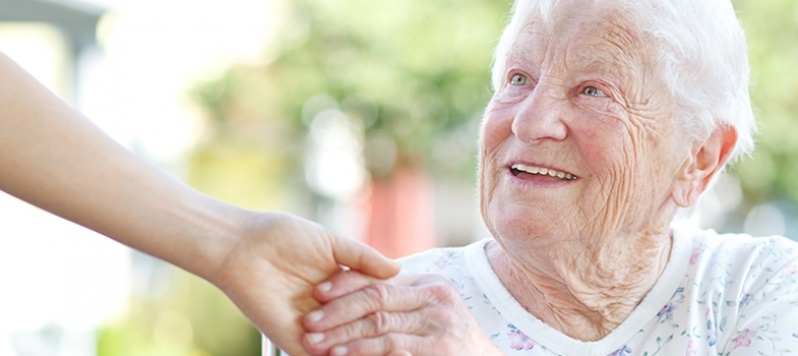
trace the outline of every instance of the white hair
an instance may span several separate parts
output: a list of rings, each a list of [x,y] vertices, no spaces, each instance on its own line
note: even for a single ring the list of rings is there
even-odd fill
[[[738,136],[730,161],[749,153],[753,150],[756,127],[748,90],[749,84],[749,67],[745,37],[730,0],[614,0],[644,28],[639,29],[655,43],[657,50],[651,62],[658,67],[662,79],[677,104],[676,115],[681,118],[685,133],[696,142],[707,139],[717,126],[728,125],[736,129]],[[546,22],[559,0],[515,0],[512,16],[500,39],[495,54],[492,75],[493,88],[495,93],[504,85],[507,54],[526,20],[535,10]],[[592,0],[596,2],[609,0]]]

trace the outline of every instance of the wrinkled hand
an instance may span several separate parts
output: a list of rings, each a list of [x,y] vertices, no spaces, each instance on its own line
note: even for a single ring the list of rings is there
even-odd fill
[[[335,236],[319,225],[292,215],[283,213],[264,213],[256,216],[248,225],[236,246],[232,248],[215,278],[211,279],[273,343],[293,356],[305,355],[299,342],[304,332],[300,318],[320,305],[311,295],[315,286],[341,270],[340,264],[378,278],[387,278],[397,274],[399,266],[365,245],[352,240]]]
[[[379,281],[350,270],[338,274],[315,289],[314,296],[325,305],[305,316],[304,325],[309,332],[303,339],[304,350],[313,355],[486,355],[501,354],[485,335],[471,316],[456,289],[443,277],[435,275],[424,275],[395,278],[389,281]]]

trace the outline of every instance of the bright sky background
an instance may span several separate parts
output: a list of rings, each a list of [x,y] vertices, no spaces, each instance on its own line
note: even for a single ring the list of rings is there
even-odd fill
[[[90,55],[82,64],[82,86],[78,89],[79,109],[113,137],[142,156],[160,163],[179,175],[179,164],[183,155],[203,130],[198,115],[187,101],[185,90],[200,80],[214,75],[234,61],[249,61],[261,56],[270,26],[269,14],[274,14],[273,1],[263,0],[115,0],[92,1],[111,9],[100,23],[98,34],[101,51]],[[0,274],[4,292],[0,296],[0,355],[13,355],[10,345],[27,342],[25,332],[33,332],[49,324],[59,325],[74,334],[66,347],[83,351],[62,354],[87,355],[93,340],[80,337],[122,310],[129,296],[130,274],[128,249],[97,234],[52,216],[0,192]],[[0,30],[0,50],[12,57],[41,81],[56,91],[64,88],[63,77],[65,50],[57,32],[38,26],[10,29],[3,26]],[[30,340],[30,348],[42,350],[41,346]]]
[[[111,11],[100,23],[98,36],[105,52],[105,65],[99,66],[91,76],[87,90],[92,95],[85,95],[84,111],[120,141],[134,146],[137,150],[158,160],[167,162],[178,160],[188,145],[196,139],[201,128],[185,97],[185,91],[198,81],[215,75],[234,61],[245,61],[257,58],[262,51],[270,23],[267,18],[272,2],[259,0],[233,0],[217,1],[173,0],[167,1],[138,0],[134,1],[115,1]]]

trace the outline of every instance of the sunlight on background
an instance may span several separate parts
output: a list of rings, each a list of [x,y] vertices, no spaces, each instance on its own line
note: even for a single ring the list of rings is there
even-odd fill
[[[186,91],[196,82],[207,76],[217,75],[234,61],[244,61],[256,58],[261,53],[268,31],[270,1],[242,0],[220,1],[169,1],[137,0],[118,3],[101,21],[98,27],[98,37],[104,53],[104,61],[90,76],[87,89],[92,95],[85,95],[84,111],[113,136],[141,153],[163,163],[177,163],[201,134],[201,124],[186,99]]]
[[[202,123],[185,98],[185,91],[204,75],[214,75],[235,61],[246,61],[259,56],[266,40],[270,2],[258,0],[208,1],[136,1],[104,2],[109,9],[98,26],[99,48],[84,54],[83,58],[72,58],[68,41],[56,28],[44,24],[0,23],[0,49],[51,89],[73,103],[104,130],[141,156],[154,161],[179,174],[187,152],[202,134]],[[0,237],[0,277],[4,290],[0,304],[0,355],[95,355],[97,328],[125,311],[131,296],[132,271],[130,250],[97,234],[55,217],[4,194],[0,198]],[[155,334],[170,338],[181,335],[190,339],[184,343],[191,345],[191,325],[176,311],[156,322]],[[72,66],[78,64],[81,77],[73,78]],[[167,340],[163,343],[182,343],[176,340]],[[145,280],[145,289],[153,286]]]
[[[0,49],[88,116],[106,132],[141,157],[154,162],[209,195],[251,209],[285,209],[320,222],[345,235],[364,240],[393,258],[436,245],[462,245],[488,235],[479,217],[475,194],[476,139],[481,112],[489,97],[489,65],[510,1],[480,0],[437,1],[305,0],[92,0],[106,10],[97,27],[97,44],[74,56],[69,38],[50,24],[0,23]],[[205,282],[100,236],[45,213],[0,193],[0,280],[5,284],[0,299],[0,355],[78,355],[255,355],[259,335],[223,295]],[[796,110],[798,37],[773,37],[773,33],[798,33],[798,6],[793,0],[773,0],[766,6],[752,0],[734,2],[750,40],[754,82],[752,92],[762,131],[754,157],[743,161],[702,198],[694,223],[724,232],[797,236],[796,202],[798,198],[798,141],[791,137],[798,129]],[[78,5],[72,0],[42,1]]]

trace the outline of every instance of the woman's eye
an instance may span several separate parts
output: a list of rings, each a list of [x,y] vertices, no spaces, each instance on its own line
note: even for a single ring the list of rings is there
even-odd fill
[[[597,88],[593,86],[587,86],[582,89],[582,94],[593,97],[606,97],[607,95]]]
[[[527,77],[521,74],[514,74],[511,79],[510,84],[514,86],[521,86],[526,85],[528,80]]]

